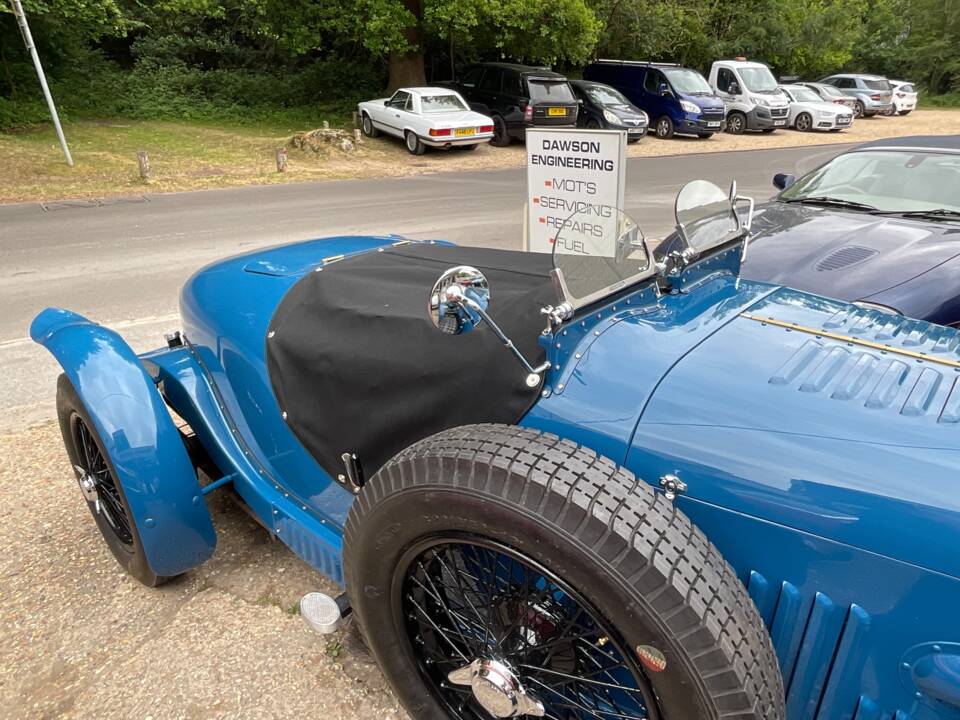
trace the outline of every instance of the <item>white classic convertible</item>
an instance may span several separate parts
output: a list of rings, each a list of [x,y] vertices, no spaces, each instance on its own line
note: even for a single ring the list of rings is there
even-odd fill
[[[381,132],[403,138],[409,152],[415,155],[423,154],[427,146],[441,148],[461,147],[472,150],[479,144],[487,142],[493,137],[494,123],[490,117],[471,111],[463,97],[454,90],[436,87],[400,88],[391,97],[362,102],[358,106],[364,134],[369,137],[377,137]]]

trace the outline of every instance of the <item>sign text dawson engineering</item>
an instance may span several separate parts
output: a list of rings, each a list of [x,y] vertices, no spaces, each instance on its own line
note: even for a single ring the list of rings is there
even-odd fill
[[[599,156],[601,152],[601,142],[593,140],[581,140],[542,138],[542,150],[547,152],[542,153],[536,152],[530,153],[530,165],[587,170],[598,170],[608,172],[613,172],[616,166],[612,158],[560,155],[547,153],[565,152]]]

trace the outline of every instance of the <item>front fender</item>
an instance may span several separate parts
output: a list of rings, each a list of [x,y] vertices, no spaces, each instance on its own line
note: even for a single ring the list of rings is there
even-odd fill
[[[35,318],[30,329],[31,338],[49,351],[61,365],[94,423],[97,432],[118,473],[150,567],[158,575],[173,576],[198,566],[212,555],[216,544],[216,536],[208,509],[203,501],[196,473],[162,398],[136,355],[119,334],[70,311],[49,307]]]

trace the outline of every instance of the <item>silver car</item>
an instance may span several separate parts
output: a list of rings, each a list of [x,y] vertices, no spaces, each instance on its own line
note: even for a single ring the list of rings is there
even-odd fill
[[[798,84],[808,88],[817,93],[825,102],[829,102],[844,106],[850,109],[851,111],[855,110],[856,100],[852,97],[847,96],[835,86],[828,84],[812,82],[799,82]]]
[[[892,104],[892,88],[888,80],[881,76],[861,74],[836,74],[818,81],[822,84],[832,85],[848,96],[855,100],[854,113],[856,117],[867,117],[887,112]]]

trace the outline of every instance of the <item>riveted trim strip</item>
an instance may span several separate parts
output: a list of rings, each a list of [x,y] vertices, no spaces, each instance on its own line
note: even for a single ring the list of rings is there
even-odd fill
[[[903,348],[827,331],[822,329],[813,328],[794,323],[778,320],[771,317],[764,317],[745,312],[739,315],[746,319],[769,325],[812,335],[817,337],[835,340],[858,346],[879,350],[890,354],[913,358],[918,360],[960,369],[960,360],[954,360],[914,351]]]

